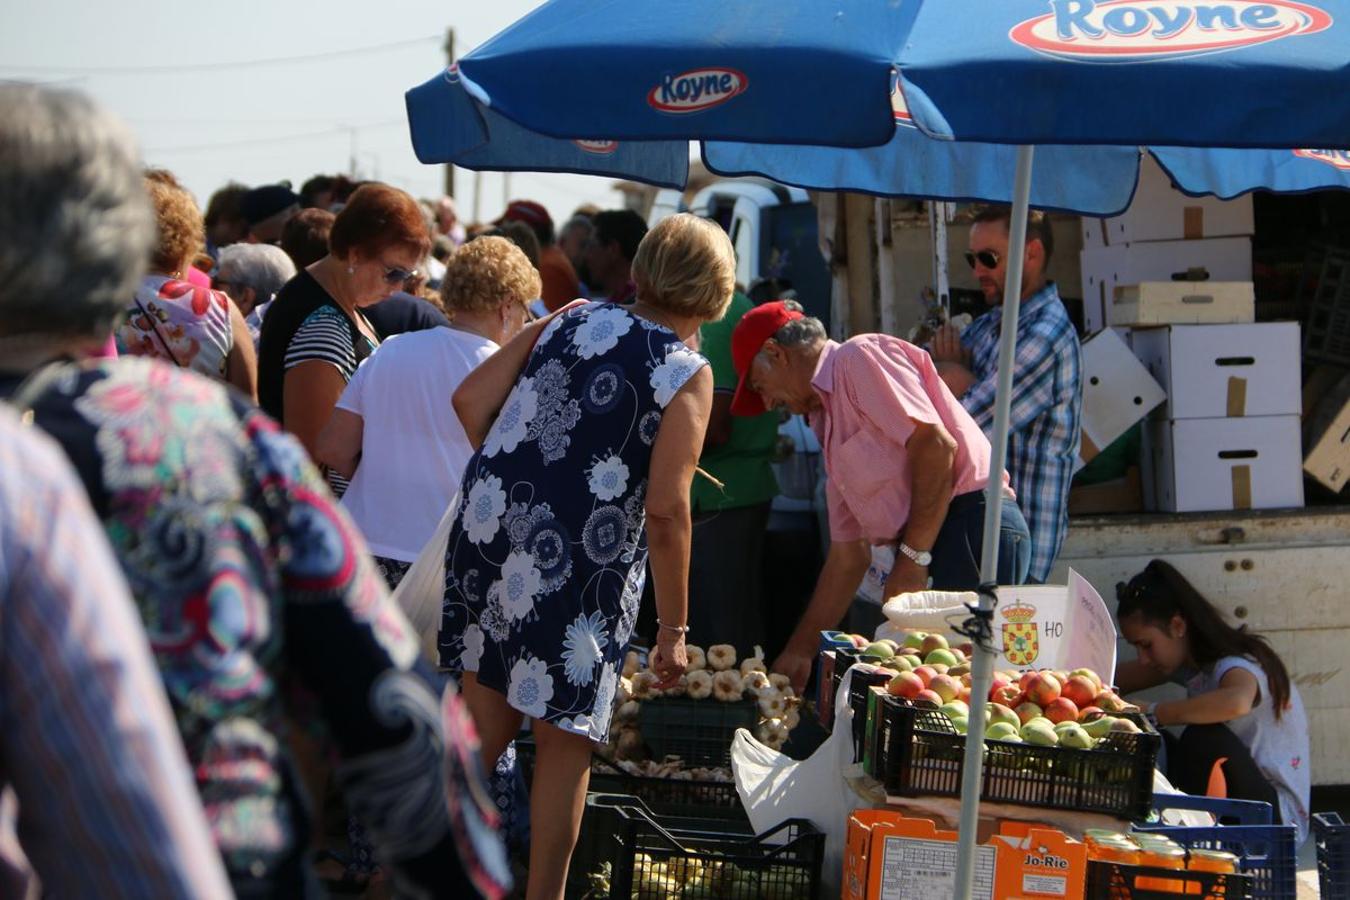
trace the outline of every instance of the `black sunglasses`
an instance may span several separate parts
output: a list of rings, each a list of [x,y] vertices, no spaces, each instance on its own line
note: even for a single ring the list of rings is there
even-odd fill
[[[988,250],[978,251],[980,252],[966,251],[964,254],[965,259],[972,270],[976,268],[977,261],[981,267],[991,270],[996,269],[999,264],[1001,257],[996,251]]]
[[[394,285],[401,284],[416,276],[419,270],[417,269],[407,270],[397,267],[385,267],[384,279],[387,284]]]

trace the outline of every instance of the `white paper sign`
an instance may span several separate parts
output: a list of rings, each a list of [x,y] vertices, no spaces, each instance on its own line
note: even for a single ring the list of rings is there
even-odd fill
[[[994,644],[1000,651],[999,666],[1013,668],[1092,669],[1109,683],[1113,680],[1116,661],[1116,629],[1110,613],[1100,596],[1086,579],[1070,568],[1067,585],[1039,585],[1003,586],[999,588],[999,605],[994,618]],[[883,586],[895,559],[890,548],[881,547],[873,550],[873,561],[859,591],[861,597],[879,604],[885,600]],[[903,615],[894,615],[888,610],[889,625],[900,628],[907,627]],[[922,626],[912,625],[926,630],[932,625],[926,620]]]

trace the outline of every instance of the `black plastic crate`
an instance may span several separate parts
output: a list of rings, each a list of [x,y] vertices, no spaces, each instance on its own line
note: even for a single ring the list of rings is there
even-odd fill
[[[631,795],[641,800],[657,813],[668,815],[731,819],[749,821],[734,782],[640,776],[628,773],[615,763],[593,754],[588,793]],[[527,784],[532,784],[535,747],[533,741],[517,741],[517,758]]]
[[[1338,813],[1313,814],[1313,834],[1316,845],[1321,896],[1326,898],[1341,897],[1350,897],[1350,824],[1345,823]]]
[[[1191,900],[1252,900],[1252,877],[1247,875],[1180,871],[1089,860],[1085,896],[1086,900],[1175,900],[1182,895]],[[1169,891],[1158,890],[1150,884],[1150,879],[1164,879],[1173,883],[1181,890]],[[1139,881],[1144,881],[1145,887],[1139,887]]]
[[[853,759],[855,763],[864,761],[866,745],[869,736],[867,731],[868,717],[868,699],[871,687],[885,687],[897,672],[865,664],[851,666],[853,667],[853,677],[850,684],[849,703],[853,712],[852,729],[854,754]]]
[[[713,897],[728,900],[759,900],[768,896],[785,900],[815,900],[819,892],[825,835],[802,818],[787,821],[760,835],[751,834],[746,826],[720,821],[661,816],[631,797],[598,794],[589,796],[586,806],[596,814],[605,838],[589,872],[600,877],[591,879],[593,898]]]
[[[986,739],[981,800],[1098,813],[1134,820],[1144,820],[1152,810],[1153,772],[1161,738],[1140,716],[1128,716],[1145,731],[1138,734],[1112,733],[1090,751]],[[921,708],[901,698],[887,696],[880,716],[876,748],[879,767],[888,795],[960,797],[966,736],[957,733],[948,718],[937,710]]]
[[[653,758],[658,760],[676,756],[688,767],[729,767],[731,763],[730,751],[735,732],[742,727],[753,731],[759,720],[758,704],[754,699],[731,702],[723,702],[710,698],[699,700],[684,698],[662,697],[643,702],[640,707],[638,728]]]

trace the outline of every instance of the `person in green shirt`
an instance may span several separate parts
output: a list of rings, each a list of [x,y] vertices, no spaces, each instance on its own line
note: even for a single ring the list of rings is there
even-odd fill
[[[691,498],[694,521],[690,570],[689,621],[692,640],[704,646],[720,643],[732,644],[743,654],[755,645],[764,643],[765,635],[761,613],[763,549],[771,502],[779,490],[770,464],[778,439],[778,415],[772,411],[752,418],[731,416],[730,405],[738,381],[731,355],[731,335],[737,323],[753,306],[748,297],[737,291],[724,318],[700,328],[701,352],[710,362],[714,378],[714,400],[699,466],[722,486],[700,475],[694,479]]]

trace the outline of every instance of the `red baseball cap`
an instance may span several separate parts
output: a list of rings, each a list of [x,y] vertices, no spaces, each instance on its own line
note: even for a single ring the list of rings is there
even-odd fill
[[[533,226],[552,225],[552,219],[546,208],[537,202],[526,200],[517,200],[510,203],[503,214],[494,224],[499,224],[509,221],[519,221]]]
[[[762,304],[749,311],[739,320],[732,334],[731,345],[733,364],[739,381],[731,406],[732,414],[742,416],[754,416],[766,413],[766,406],[760,394],[749,385],[748,376],[751,363],[767,341],[787,323],[804,318],[804,312],[788,309],[784,301],[779,300]]]

